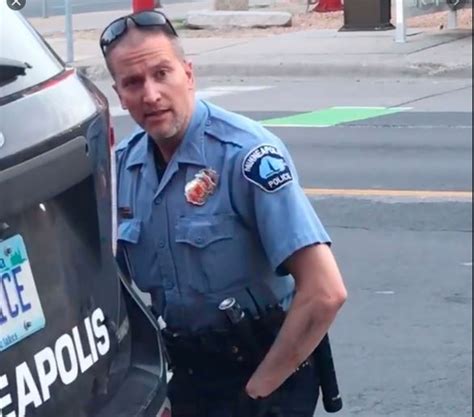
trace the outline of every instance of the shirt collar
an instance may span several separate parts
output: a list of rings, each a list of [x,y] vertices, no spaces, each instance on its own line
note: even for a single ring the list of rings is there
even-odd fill
[[[148,135],[140,128],[137,133],[135,133],[136,137],[131,141],[136,141],[135,145],[132,147],[129,155],[127,159],[126,167],[129,168],[136,165],[142,165],[146,162],[148,154]]]
[[[182,142],[178,148],[174,159],[179,163],[193,164],[202,166],[206,166],[205,152],[204,147],[204,129],[207,124],[209,116],[209,110],[206,105],[202,100],[196,99],[193,114]]]
[[[209,117],[209,111],[205,103],[202,100],[196,99],[193,114],[186,130],[185,135],[181,144],[178,148],[175,155],[174,160],[179,163],[196,164],[194,165],[206,166],[204,147],[204,128]],[[137,165],[142,165],[147,162],[148,154],[153,151],[149,146],[151,139],[141,128],[135,135],[141,134],[140,138],[137,135],[137,142],[133,147],[128,158],[127,164],[127,168]]]

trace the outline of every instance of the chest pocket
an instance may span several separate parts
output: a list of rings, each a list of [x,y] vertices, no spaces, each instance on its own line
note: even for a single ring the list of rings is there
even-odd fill
[[[141,219],[124,219],[120,221],[118,229],[118,236],[119,244],[121,249],[131,277],[137,285],[142,291],[146,291],[153,287],[159,284],[153,281],[157,279],[155,271],[156,271],[156,255],[155,251],[148,250],[144,250],[145,244],[145,237],[142,228],[142,224]]]
[[[234,286],[239,283],[239,264],[241,260],[238,253],[243,244],[238,237],[238,225],[235,217],[228,215],[204,215],[178,218],[175,238],[179,261],[178,269],[180,274],[192,288],[202,293],[217,292]]]

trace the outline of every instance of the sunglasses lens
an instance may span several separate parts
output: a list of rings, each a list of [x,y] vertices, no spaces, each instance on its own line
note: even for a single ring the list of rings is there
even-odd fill
[[[158,12],[154,11],[150,12],[151,11],[144,11],[146,12],[139,13],[132,17],[132,19],[138,27],[161,27],[169,33],[177,36],[177,34],[171,23],[165,16]]]
[[[122,36],[126,29],[125,19],[121,19],[112,23],[104,32],[101,37],[100,42],[103,47],[107,46],[115,40]]]
[[[164,16],[160,14],[152,12],[153,13],[147,12],[141,12],[143,13],[139,13],[132,18],[137,25],[142,26],[158,26],[167,24],[166,20]]]

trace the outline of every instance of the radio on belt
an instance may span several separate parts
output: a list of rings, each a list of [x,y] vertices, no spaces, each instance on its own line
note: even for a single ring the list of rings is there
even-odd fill
[[[245,316],[245,314],[241,307],[237,302],[235,298],[231,297],[226,299],[221,302],[219,306],[219,310],[223,311],[227,316],[229,320],[232,324],[236,324],[243,320]]]

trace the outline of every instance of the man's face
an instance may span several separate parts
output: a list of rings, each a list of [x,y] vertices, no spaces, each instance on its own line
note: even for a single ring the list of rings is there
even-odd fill
[[[192,114],[194,101],[194,79],[191,64],[184,61],[183,57],[179,56],[172,43],[167,37],[160,33],[144,32],[137,29],[129,29],[126,35],[109,53],[108,60],[113,72],[115,83],[114,87],[120,99],[122,107],[128,110],[134,120],[157,142],[162,142],[168,139],[181,139],[185,131]]]

